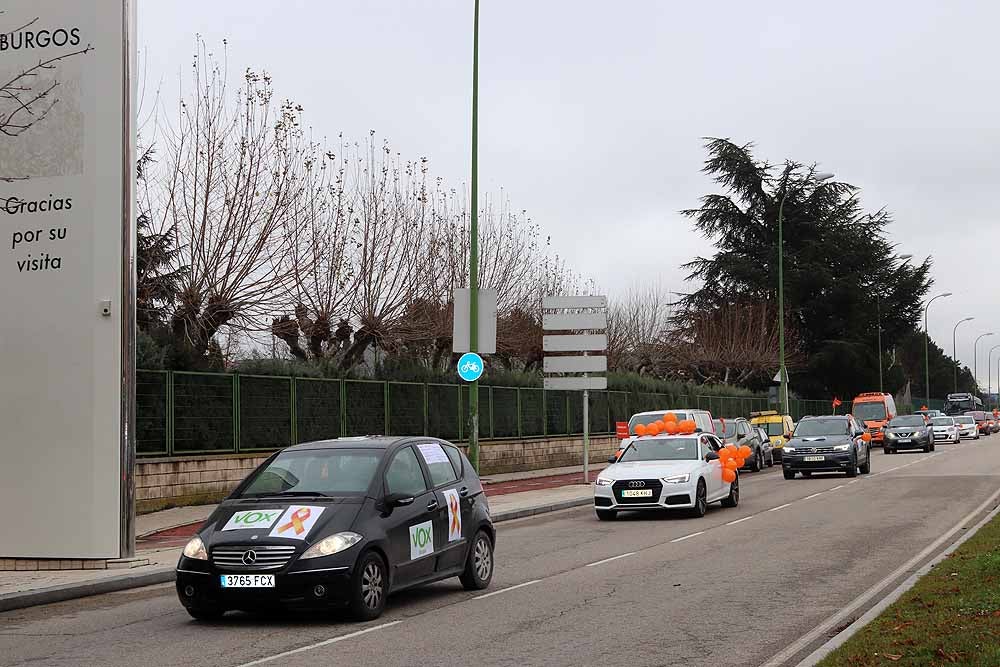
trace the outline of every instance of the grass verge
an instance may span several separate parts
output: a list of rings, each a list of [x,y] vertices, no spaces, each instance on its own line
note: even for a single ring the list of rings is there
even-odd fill
[[[1000,516],[997,516],[917,582],[915,586],[821,663],[819,667],[868,667],[892,665],[922,667],[956,665],[975,667],[1000,667]]]

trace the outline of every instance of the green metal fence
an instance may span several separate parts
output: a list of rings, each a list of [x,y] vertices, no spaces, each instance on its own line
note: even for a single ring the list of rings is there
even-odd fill
[[[468,439],[468,386],[358,380],[341,380],[159,371],[137,371],[137,448],[139,456],[157,456],[270,451],[300,442],[344,436],[410,434],[432,435],[455,441]],[[481,387],[480,410],[480,437],[495,439],[531,438],[582,433],[582,393],[531,388]],[[591,390],[589,400],[590,432],[597,435],[614,433],[616,422],[625,421],[636,412],[677,407],[705,409],[720,417],[746,416],[752,411],[768,409],[767,398],[698,396],[683,396],[673,401],[665,394]],[[792,416],[830,413],[828,401],[791,401]],[[847,404],[837,410],[842,413],[850,409]]]

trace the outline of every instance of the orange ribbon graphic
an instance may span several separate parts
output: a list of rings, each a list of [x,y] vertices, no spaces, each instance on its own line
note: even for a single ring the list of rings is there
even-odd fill
[[[459,501],[455,495],[449,497],[449,503],[452,515],[451,528],[451,533],[460,533],[461,529],[460,519],[461,517],[460,512]]]
[[[304,521],[310,517],[311,511],[308,507],[302,507],[297,510],[291,515],[289,523],[279,526],[278,533],[285,532],[291,528],[294,528],[296,534],[301,535],[305,530]]]

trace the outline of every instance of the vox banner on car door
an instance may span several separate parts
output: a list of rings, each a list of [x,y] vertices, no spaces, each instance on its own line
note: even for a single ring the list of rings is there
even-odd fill
[[[410,559],[413,560],[430,554],[434,552],[433,535],[433,521],[427,521],[422,523],[411,526],[409,530],[410,536]]]
[[[461,510],[460,497],[458,491],[454,489],[450,489],[443,492],[447,502],[448,514],[449,535],[448,538],[449,542],[462,539]]]
[[[304,540],[323,512],[325,508],[314,506],[304,506],[292,505],[286,509],[269,536],[275,537]]]

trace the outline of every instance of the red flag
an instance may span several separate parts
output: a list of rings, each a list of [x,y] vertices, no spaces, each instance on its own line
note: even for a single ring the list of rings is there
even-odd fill
[[[842,402],[839,398],[835,397],[834,397],[832,401],[832,404],[833,408],[839,407],[842,403]]]

